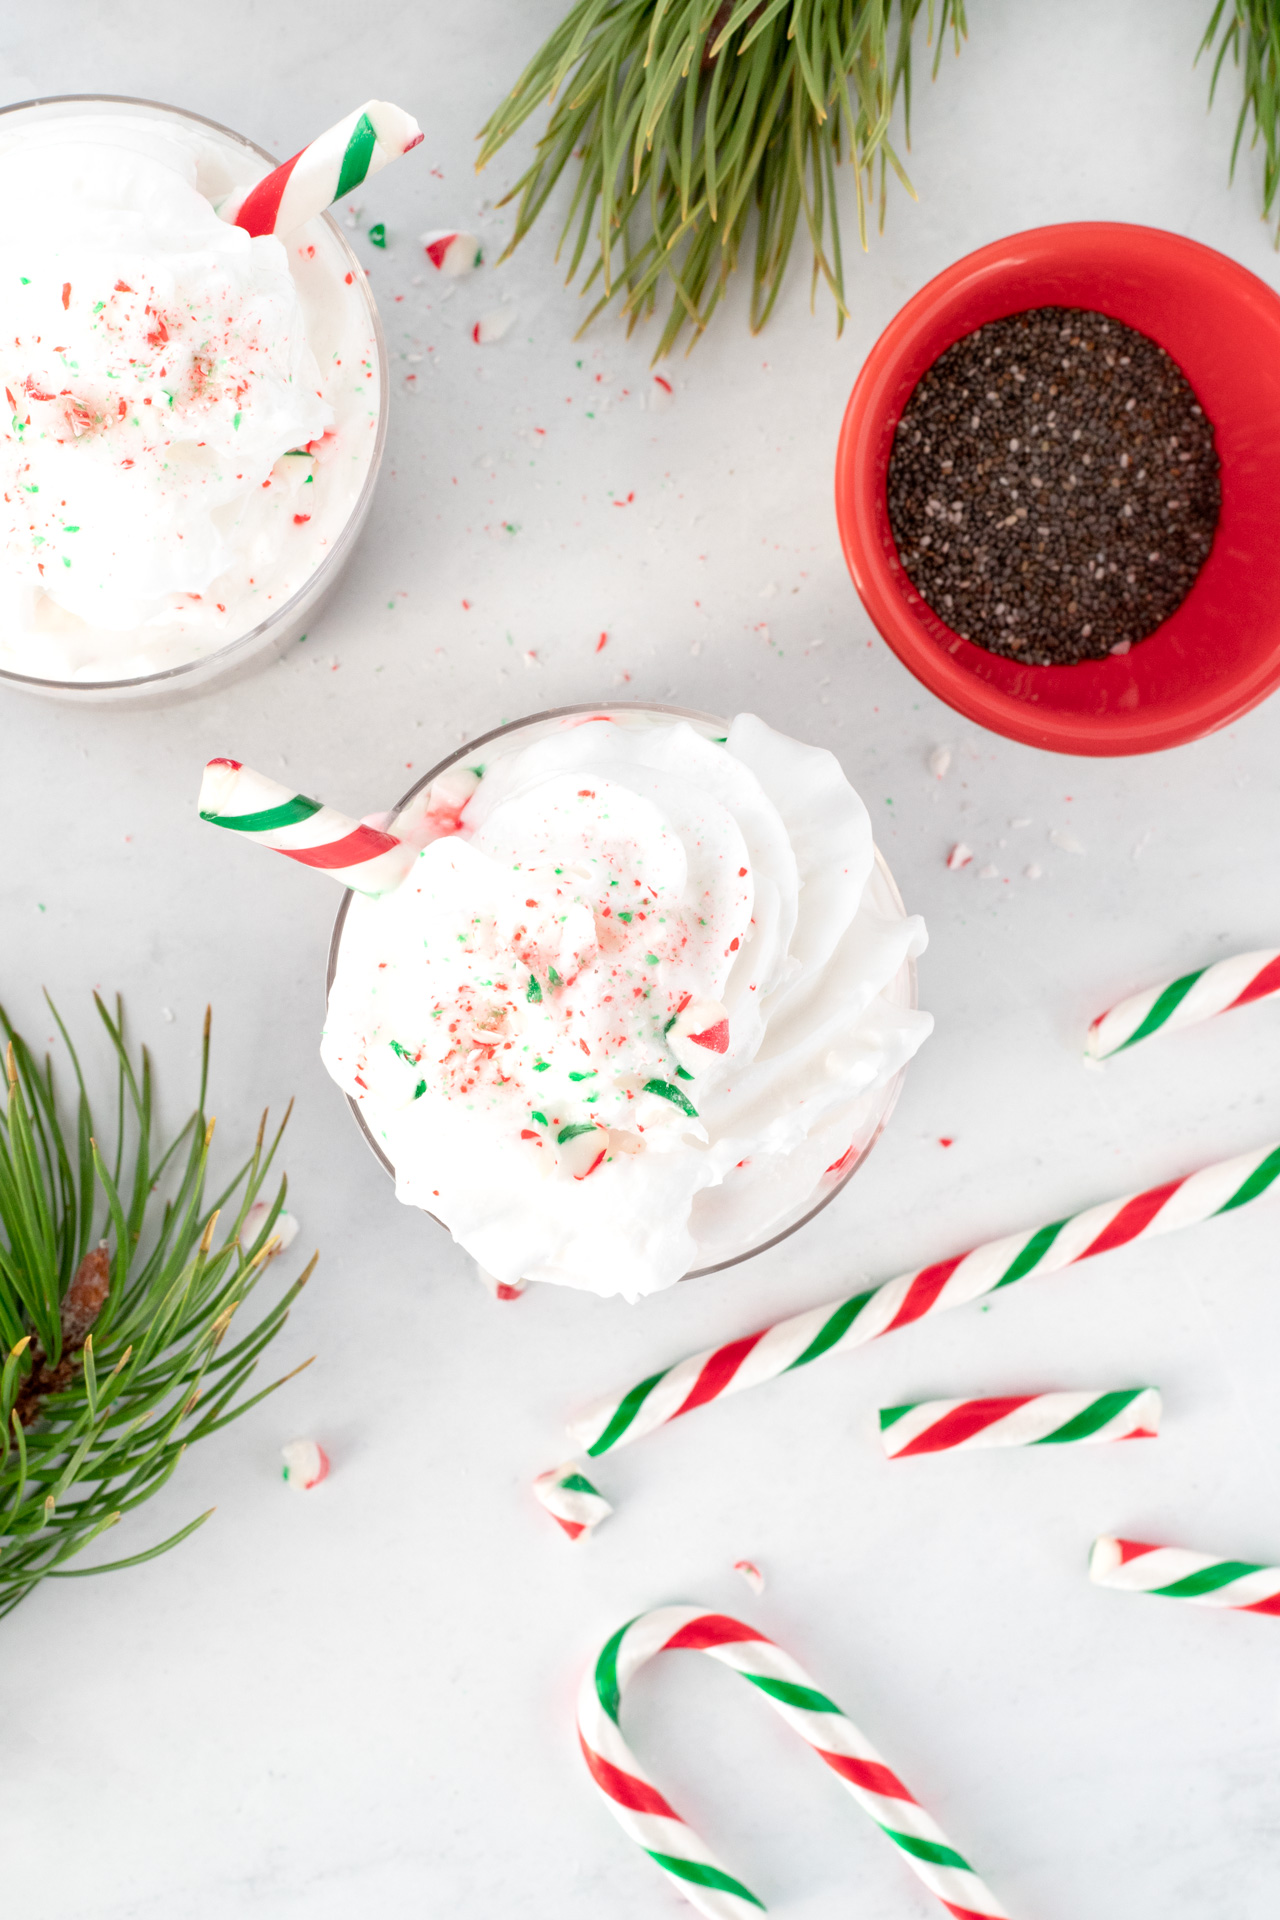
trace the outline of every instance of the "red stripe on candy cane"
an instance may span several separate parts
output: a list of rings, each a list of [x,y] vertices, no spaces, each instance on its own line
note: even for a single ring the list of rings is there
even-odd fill
[[[721,1347],[709,1356],[690,1392],[673,1417],[690,1411],[717,1397],[727,1386],[763,1335],[763,1330]]]
[[[1266,965],[1230,1004],[1228,1009],[1241,1006],[1280,991],[1280,954]]]
[[[883,1331],[887,1332],[914,1321],[930,1311],[949,1279],[967,1255],[961,1255],[954,1258],[920,1270],[913,1278],[905,1300],[895,1317]]]
[[[297,849],[279,848],[287,857],[319,869],[332,869],[352,866],[373,858],[402,844],[393,837],[379,830],[362,826],[340,839],[321,846]]]
[[[251,190],[235,215],[234,224],[256,237],[273,234],[275,220],[289,177],[302,156],[303,149],[271,172]]]
[[[884,1797],[901,1799],[913,1805],[918,1804],[907,1788],[887,1766],[877,1762],[828,1752],[820,1748],[815,1748],[818,1757],[852,1784],[864,1790]]]
[[[1134,1196],[1120,1211],[1089,1246],[1076,1256],[1077,1260],[1088,1258],[1128,1243],[1140,1235],[1155,1218],[1170,1198],[1184,1183],[1184,1179],[1178,1179]]]
[[[662,1651],[683,1650],[706,1650],[715,1646],[748,1642],[771,1644],[765,1636],[750,1629],[744,1623],[728,1616],[707,1613],[688,1623],[663,1644]]]
[[[1121,1539],[1117,1539],[1115,1543],[1120,1551],[1120,1565],[1124,1565],[1130,1561],[1161,1549],[1153,1545]]]
[[[1034,1396],[1022,1396],[979,1399],[967,1402],[939,1420],[896,1453],[897,1458],[937,1451],[957,1446],[1028,1403]]]
[[[631,1811],[681,1821],[681,1818],[654,1787],[610,1763],[591,1748],[580,1730],[579,1735],[581,1748],[589,1770],[597,1784],[610,1799]]]
[[[1280,1616],[1280,1593],[1262,1601],[1240,1608],[1241,1611],[1247,1611],[1276,1616]]]

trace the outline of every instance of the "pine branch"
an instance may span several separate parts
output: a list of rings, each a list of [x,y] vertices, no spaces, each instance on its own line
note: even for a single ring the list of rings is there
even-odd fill
[[[240,1341],[223,1350],[228,1327],[269,1266],[288,1183],[283,1178],[251,1243],[240,1244],[245,1221],[268,1176],[288,1115],[268,1143],[264,1114],[253,1150],[212,1204],[205,1197],[214,1124],[205,1114],[210,1022],[205,1017],[198,1107],[163,1153],[155,1153],[151,1068],[144,1048],[135,1064],[126,1044],[120,1003],[113,1012],[94,996],[116,1062],[115,1129],[109,1148],[95,1123],[77,1053],[55,1008],[51,1009],[70,1055],[76,1087],[74,1114],[63,1111],[48,1058],[42,1066],[0,1008],[0,1028],[6,1041],[6,1102],[0,1117],[0,1351],[7,1356],[0,1367],[0,1616],[9,1611],[45,1577],[70,1577],[135,1565],[179,1543],[209,1516],[204,1514],[161,1543],[118,1561],[78,1567],[66,1563],[169,1481],[187,1445],[235,1419],[284,1381],[249,1395],[245,1389],[262,1351],[279,1331],[315,1260]]]
[[[1229,53],[1237,69],[1243,69],[1243,96],[1232,149],[1230,173],[1234,175],[1242,140],[1251,117],[1253,125],[1251,147],[1262,141],[1264,152],[1263,218],[1271,220],[1280,192],[1280,0],[1217,0],[1199,51],[1205,53],[1217,44],[1210,84],[1210,104],[1214,97],[1222,67]]]
[[[823,279],[835,300],[838,332],[848,314],[834,168],[847,159],[855,170],[860,242],[867,246],[865,211],[879,160],[881,224],[888,169],[912,192],[888,133],[894,102],[901,88],[909,124],[912,36],[924,0],[579,0],[481,131],[481,168],[545,102],[556,102],[532,163],[504,202],[519,199],[510,253],[533,226],[572,158],[581,164],[559,247],[571,246],[567,279],[574,280],[594,238],[596,257],[586,270],[583,291],[600,286],[584,326],[617,299],[631,327],[654,312],[664,284],[673,295],[654,359],[668,353],[687,326],[697,342],[728,285],[754,221],[751,326],[763,328],[780,293],[801,219],[813,252],[813,289]],[[927,0],[927,31],[937,43],[934,71],[949,27],[957,49],[966,30],[964,0]],[[890,21],[896,9],[897,33],[890,47]]]

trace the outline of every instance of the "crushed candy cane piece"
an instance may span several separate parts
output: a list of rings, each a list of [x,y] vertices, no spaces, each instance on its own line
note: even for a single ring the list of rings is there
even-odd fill
[[[657,413],[669,411],[674,403],[675,395],[672,383],[663,375],[655,374],[650,385],[648,397],[648,410]]]
[[[759,1568],[753,1563],[747,1560],[740,1560],[734,1563],[734,1571],[739,1573],[754,1594],[759,1595],[763,1592],[766,1584],[765,1579]]]
[[[729,1010],[720,1002],[690,998],[677,1012],[665,1033],[668,1043],[680,1067],[691,1077],[706,1071],[714,1058],[727,1054],[730,1043]]]
[[[928,765],[929,772],[938,780],[942,780],[948,771],[952,761],[952,751],[949,746],[941,744],[933,749],[929,756]]]
[[[385,250],[387,243],[387,237],[385,224],[380,222],[371,225],[367,231],[367,240],[375,247]]]
[[[247,1248],[252,1246],[263,1230],[270,1208],[267,1202],[258,1199],[249,1208],[239,1236],[242,1247]],[[270,1244],[273,1255],[285,1251],[293,1243],[299,1231],[299,1224],[294,1216],[283,1210],[275,1220]]]
[[[434,267],[447,278],[458,278],[469,274],[483,263],[483,250],[479,238],[469,232],[450,230],[433,230],[421,235],[421,244]]]
[[[1062,850],[1075,854],[1083,855],[1086,850],[1084,846],[1076,836],[1067,829],[1054,828],[1050,830],[1049,837],[1052,844]]]
[[[529,1284],[523,1279],[513,1282],[500,1281],[477,1264],[475,1270],[478,1278],[496,1301],[506,1301],[519,1299]]]
[[[972,850],[963,842],[957,842],[951,849],[947,856],[946,863],[948,869],[953,870],[959,869],[971,863],[973,858]]]
[[[580,1470],[575,1460],[535,1477],[533,1488],[536,1497],[572,1541],[582,1538],[614,1511],[612,1507]]]
[[[517,310],[513,305],[491,310],[475,322],[472,331],[472,339],[478,345],[492,344],[502,339],[512,327],[517,316]]]
[[[1024,869],[1025,877],[1030,880],[1035,881],[1042,877],[1043,871],[1041,867],[1035,863],[1031,863]]]
[[[291,1489],[300,1492],[312,1489],[327,1477],[330,1470],[330,1462],[324,1450],[314,1440],[300,1439],[286,1444],[281,1450],[284,1463],[282,1477]]]

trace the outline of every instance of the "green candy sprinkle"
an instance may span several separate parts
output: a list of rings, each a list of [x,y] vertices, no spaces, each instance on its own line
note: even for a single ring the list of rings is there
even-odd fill
[[[387,237],[384,223],[376,223],[368,229],[367,237],[370,243],[380,249],[385,249],[387,244]]]

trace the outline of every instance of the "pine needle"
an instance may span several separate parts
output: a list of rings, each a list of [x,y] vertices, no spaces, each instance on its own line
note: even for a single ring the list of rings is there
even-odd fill
[[[582,291],[600,288],[583,328],[616,299],[631,327],[654,313],[664,287],[673,294],[654,358],[666,355],[687,328],[696,344],[725,291],[753,223],[751,326],[763,328],[780,293],[801,221],[813,251],[813,287],[823,280],[833,296],[839,332],[848,314],[834,168],[848,160],[855,172],[860,243],[866,248],[866,212],[878,156],[881,224],[888,168],[915,197],[888,132],[900,88],[909,120],[912,35],[925,0],[579,0],[481,131],[481,168],[546,101],[554,106],[531,165],[503,202],[518,199],[515,229],[504,259],[531,229],[572,158],[581,164],[559,247],[570,246],[567,280],[576,278],[594,234],[597,256],[586,269]],[[939,56],[949,27],[957,49],[966,30],[964,0],[928,0],[926,26]]]

